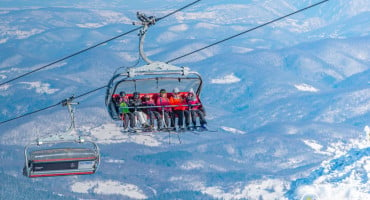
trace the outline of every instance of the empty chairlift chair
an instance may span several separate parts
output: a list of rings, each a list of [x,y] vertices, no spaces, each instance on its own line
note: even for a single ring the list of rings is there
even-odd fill
[[[41,177],[54,176],[73,175],[94,174],[99,166],[100,159],[98,146],[93,142],[80,142],[70,141],[72,142],[67,142],[51,144],[33,145],[27,146],[25,149],[25,163],[24,174],[29,177]]]
[[[75,122],[73,105],[79,103],[73,103],[74,96],[62,101],[62,106],[67,106],[71,120],[71,124],[68,131],[62,135],[51,135],[50,137],[42,139],[38,139],[36,143],[33,143],[25,147],[24,153],[25,157],[24,175],[30,177],[43,177],[54,176],[73,175],[94,174],[98,168],[100,161],[100,154],[99,149],[96,143],[90,141],[86,141],[79,136],[78,135],[75,129]]]

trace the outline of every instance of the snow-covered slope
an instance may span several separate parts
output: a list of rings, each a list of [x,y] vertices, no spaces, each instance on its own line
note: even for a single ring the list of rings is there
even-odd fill
[[[204,83],[202,99],[206,106],[209,127],[218,131],[198,134],[188,133],[181,134],[180,140],[173,134],[155,134],[129,135],[120,131],[119,124],[109,119],[104,106],[104,89],[78,99],[76,114],[77,127],[101,147],[102,163],[98,172],[91,176],[28,179],[22,176],[24,146],[40,136],[63,132],[70,125],[66,108],[58,107],[0,125],[0,199],[208,199],[300,199],[305,196],[323,199],[368,199],[370,195],[368,179],[370,175],[368,139],[370,112],[370,34],[370,2],[366,0],[332,0],[317,7],[171,63],[189,66],[203,75]],[[63,0],[35,2],[23,0],[4,0],[0,4],[0,83],[134,28],[131,24],[137,10],[159,17],[190,2],[185,0],[145,1],[138,2],[97,0],[92,2]],[[222,0],[216,1],[205,0],[158,23],[148,31],[145,48],[151,59],[166,61],[314,3],[310,0],[298,1],[285,0],[269,1]],[[0,87],[0,117],[1,121],[54,104],[73,95],[78,95],[106,84],[117,67],[133,65],[137,59],[137,35],[133,33],[54,65],[46,69]]]

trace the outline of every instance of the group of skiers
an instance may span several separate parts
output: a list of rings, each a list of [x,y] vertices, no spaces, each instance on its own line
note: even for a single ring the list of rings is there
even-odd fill
[[[134,92],[130,99],[123,90],[119,95],[116,95],[113,99],[117,107],[123,122],[123,127],[127,130],[129,125],[131,129],[135,129],[137,125],[135,120],[137,119],[141,127],[145,131],[150,131],[154,130],[155,121],[157,121],[157,130],[173,131],[180,130],[193,130],[197,128],[203,130],[207,130],[206,125],[207,123],[205,119],[205,112],[197,96],[192,89],[182,96],[178,88],[174,88],[172,94],[169,99],[165,89],[161,89],[158,97],[155,101],[149,94],[145,94],[141,99],[139,92]],[[199,117],[200,126],[196,127],[196,118]],[[176,117],[177,119],[177,127],[176,124]],[[185,120],[185,126],[183,125]]]

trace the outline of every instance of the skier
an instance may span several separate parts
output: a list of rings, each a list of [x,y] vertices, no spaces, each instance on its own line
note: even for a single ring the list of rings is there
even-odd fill
[[[162,119],[160,113],[156,110],[154,101],[151,97],[150,95],[146,94],[143,99],[142,106],[146,106],[146,108],[143,108],[144,113],[145,113],[149,116],[150,126],[153,127],[154,127],[154,121],[156,118],[157,122],[157,130],[160,130],[162,127]]]
[[[185,107],[183,106],[185,103],[185,101],[180,94],[180,92],[178,88],[177,87],[173,89],[173,96],[171,96],[169,100],[171,105],[174,106],[173,109],[173,114],[174,112],[173,118],[173,122],[175,122],[175,116],[179,117],[178,118],[177,123],[179,129],[181,130],[185,129],[183,128],[184,118],[184,113]]]
[[[170,128],[170,126],[173,130],[174,126],[173,117],[172,118],[173,114],[171,107],[169,107],[170,105],[169,99],[168,99],[166,90],[165,89],[161,89],[159,93],[159,97],[157,98],[156,105],[161,107],[158,108],[158,110],[162,116],[164,120],[161,120],[165,122],[164,124],[166,128]]]
[[[147,129],[151,128],[147,122],[145,113],[142,112],[142,108],[139,107],[142,106],[142,102],[140,98],[140,93],[138,92],[134,92],[132,98],[129,98],[129,102],[128,104],[130,108],[130,112],[134,114],[138,119],[142,128]]]
[[[186,102],[188,105],[188,109],[190,113],[194,129],[195,127],[196,129],[196,119],[197,115],[199,117],[200,125],[200,129],[203,130],[207,130],[206,126],[205,126],[207,123],[205,117],[205,113],[203,107],[202,107],[198,97],[195,94],[193,89],[191,88],[188,93],[186,98]]]
[[[119,101],[119,111],[121,118],[123,121],[123,125],[124,129],[127,129],[129,124],[130,124],[130,128],[135,128],[135,123],[134,114],[130,112],[129,108],[128,107],[128,99],[125,92],[123,91],[120,92]],[[117,96],[116,98],[118,99]]]

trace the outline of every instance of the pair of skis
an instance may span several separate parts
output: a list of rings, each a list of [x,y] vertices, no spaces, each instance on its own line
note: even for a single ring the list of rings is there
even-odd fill
[[[217,132],[217,130],[210,129],[206,127],[202,126],[196,126],[189,129],[187,128],[181,128],[177,129],[173,127],[164,128],[157,130],[151,127],[147,128],[143,128],[137,129],[130,128],[122,130],[121,132],[126,133],[152,133],[163,132],[176,133],[180,133],[191,132],[197,134],[204,132]]]

